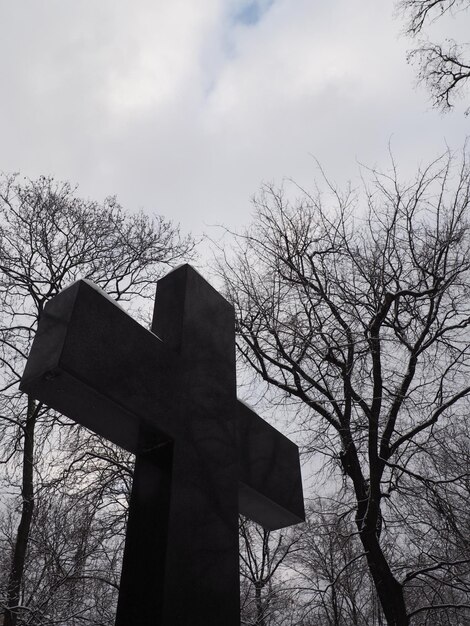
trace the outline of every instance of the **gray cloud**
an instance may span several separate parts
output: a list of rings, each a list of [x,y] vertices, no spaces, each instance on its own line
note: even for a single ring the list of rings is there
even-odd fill
[[[248,222],[250,211],[249,199],[263,180],[280,180],[287,175],[308,186],[316,172],[312,154],[319,158],[332,177],[342,181],[357,175],[356,158],[370,164],[385,164],[389,138],[405,173],[445,148],[445,141],[458,148],[468,131],[468,121],[459,110],[444,117],[431,110],[426,92],[413,89],[414,73],[405,63],[405,50],[411,44],[398,36],[402,24],[392,19],[393,4],[364,0],[246,2],[231,0],[187,0],[130,2],[122,0],[24,0],[15,3],[0,0],[3,30],[0,42],[0,138],[0,168],[6,171],[19,170],[32,177],[44,172],[79,183],[82,194],[99,199],[114,193],[127,208],[155,210],[180,221],[185,229],[203,230],[208,223],[223,222],[233,227]]]

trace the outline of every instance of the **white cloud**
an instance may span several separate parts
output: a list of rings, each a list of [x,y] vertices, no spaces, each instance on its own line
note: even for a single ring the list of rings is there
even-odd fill
[[[209,0],[193,1],[131,0],[24,0],[18,2],[0,1],[3,31],[0,43],[0,80],[3,87],[0,102],[0,170],[18,170],[32,177],[45,172],[80,183],[82,193],[99,198],[114,192],[126,206],[160,211],[181,221],[186,228],[203,229],[205,223],[241,224],[249,219],[249,199],[262,181],[291,176],[308,186],[314,174],[313,154],[321,160],[333,177],[343,180],[356,174],[356,157],[371,164],[384,161],[390,136],[399,161],[408,169],[444,147],[444,138],[452,145],[462,142],[469,124],[460,111],[444,117],[430,110],[426,92],[413,90],[413,73],[404,60],[409,42],[397,37],[402,24],[392,20],[393,3],[379,3],[374,0],[295,0]]]

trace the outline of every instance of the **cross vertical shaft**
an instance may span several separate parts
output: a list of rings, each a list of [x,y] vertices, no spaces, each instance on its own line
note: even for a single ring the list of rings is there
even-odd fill
[[[149,621],[142,621],[146,612],[140,607],[139,626],[214,625],[238,626],[239,622],[238,545],[238,468],[236,463],[234,413],[236,395],[233,308],[190,267],[186,266],[159,280],[152,331],[178,354],[179,371],[169,392],[175,399],[174,418],[180,425],[178,441],[152,447],[150,434],[141,435],[141,449],[137,454],[134,480],[116,626],[131,624],[131,606],[148,606]],[[154,533],[151,543],[142,540],[150,531]],[[154,562],[153,568],[145,565]]]
[[[137,451],[129,511],[118,604],[115,625],[120,626],[129,626],[133,624],[144,626],[158,626],[162,623],[162,615],[164,603],[164,583],[170,500],[173,443],[169,441],[154,447],[150,445],[151,438],[145,432],[141,437],[141,450]]]

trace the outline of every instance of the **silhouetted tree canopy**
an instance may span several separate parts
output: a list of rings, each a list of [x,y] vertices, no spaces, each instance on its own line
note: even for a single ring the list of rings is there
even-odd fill
[[[470,392],[470,167],[465,153],[460,163],[449,153],[420,170],[411,182],[401,182],[394,163],[389,173],[365,172],[364,189],[342,191],[326,181],[326,190],[311,194],[296,188],[291,195],[284,189],[266,185],[254,201],[255,216],[252,225],[236,239],[233,249],[222,256],[219,266],[228,298],[235,304],[237,314],[238,348],[246,363],[270,386],[273,401],[284,403],[297,413],[296,426],[305,433],[306,446],[331,464],[338,482],[342,474],[349,497],[340,504],[346,516],[354,510],[355,529],[388,625],[407,625],[411,615],[426,614],[441,603],[467,611],[470,580],[468,573],[470,554],[457,547],[426,544],[426,540],[409,550],[404,538],[415,529],[404,510],[412,510],[416,492],[439,478],[434,453],[438,445],[445,451],[448,435],[463,432],[459,425],[468,416]],[[428,488],[422,511],[431,506],[433,496],[441,495],[440,503],[460,501]],[[446,480],[454,485],[463,480],[456,465],[448,465]],[[417,579],[429,591],[418,596],[410,591]],[[434,579],[421,576],[427,566]],[[437,586],[443,602],[430,591]],[[460,589],[450,583],[460,577]],[[418,550],[424,557],[414,562]]]
[[[154,296],[156,280],[169,268],[192,257],[194,253],[194,239],[180,235],[179,227],[163,217],[126,212],[112,196],[101,203],[81,198],[70,184],[45,177],[34,180],[21,179],[17,176],[2,176],[0,184],[0,417],[2,482],[0,604],[4,612],[6,626],[21,624],[101,623],[112,616],[116,589],[119,582],[119,556],[126,511],[126,497],[132,473],[131,456],[107,445],[20,392],[18,386],[43,307],[48,300],[77,278],[91,279],[114,298],[141,306],[145,297]]]

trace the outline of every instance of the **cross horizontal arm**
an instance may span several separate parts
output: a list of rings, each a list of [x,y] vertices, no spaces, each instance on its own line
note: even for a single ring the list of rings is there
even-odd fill
[[[130,452],[137,453],[140,420],[148,421],[156,434],[161,433],[162,439],[175,436],[175,425],[171,423],[171,400],[168,393],[171,377],[176,376],[176,357],[159,338],[136,322],[120,308],[85,281],[77,281],[48,302],[44,310],[20,387],[24,391]]]
[[[261,418],[243,402],[237,401],[236,418],[238,433],[239,483],[239,507],[240,513],[262,525],[265,529],[274,530],[305,521],[301,474],[298,447],[291,441]]]

